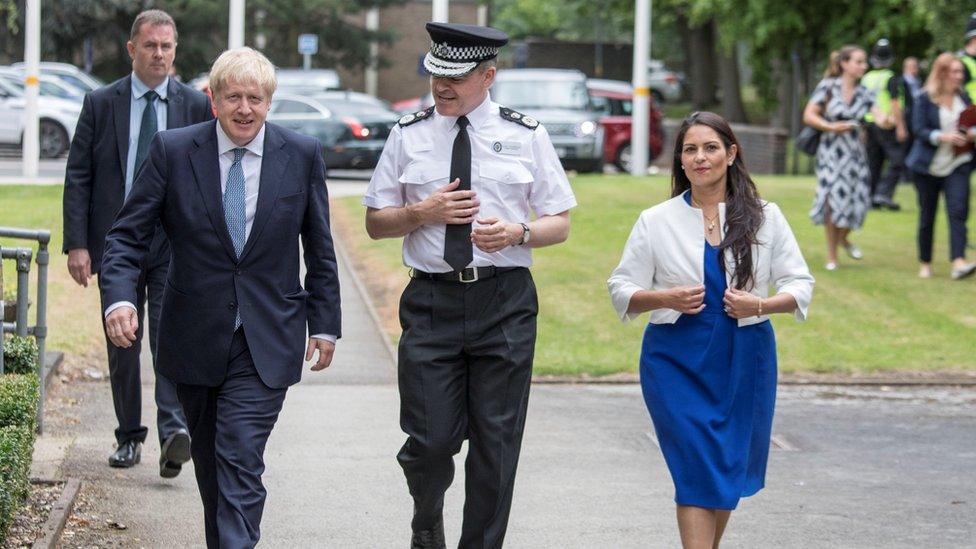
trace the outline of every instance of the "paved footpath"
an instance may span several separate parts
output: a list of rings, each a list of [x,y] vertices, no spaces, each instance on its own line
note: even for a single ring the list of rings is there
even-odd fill
[[[766,490],[741,503],[730,524],[724,547],[798,547],[976,547],[976,389],[872,389],[817,387],[781,387]],[[261,547],[387,548],[408,547],[411,504],[395,455],[405,436],[399,431],[394,362],[351,275],[341,264],[344,333],[331,368],[321,373],[306,372],[302,382],[289,390],[282,414],[268,444],[266,481],[268,492]],[[638,548],[678,546],[670,480],[656,443],[637,385],[535,385],[532,391],[521,463],[506,546],[518,548]],[[158,444],[145,445],[142,464],[130,470],[109,469],[105,463],[113,443],[109,384],[105,380],[62,387],[64,397],[78,401],[69,411],[76,420],[51,425],[44,439],[68,445],[61,474],[87,480],[88,514],[125,523],[125,531],[107,531],[104,545],[125,547],[202,547],[202,512],[189,464],[174,482],[158,478]],[[445,515],[448,539],[458,540],[463,490],[463,450],[455,482],[448,494]],[[144,417],[153,418],[151,369],[144,368]]]

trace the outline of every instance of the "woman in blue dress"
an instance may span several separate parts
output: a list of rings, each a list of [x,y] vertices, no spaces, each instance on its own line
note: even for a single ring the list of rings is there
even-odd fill
[[[674,482],[678,524],[684,548],[717,548],[731,512],[741,497],[753,495],[764,486],[776,389],[776,346],[768,314],[791,313],[799,320],[805,319],[814,282],[787,222],[776,204],[762,201],[745,167],[738,142],[724,119],[714,113],[696,112],[685,119],[677,134],[673,163],[672,198],[641,213],[619,262],[608,283],[614,307],[624,321],[650,311],[650,322],[645,333],[640,362],[641,386],[664,457]]]

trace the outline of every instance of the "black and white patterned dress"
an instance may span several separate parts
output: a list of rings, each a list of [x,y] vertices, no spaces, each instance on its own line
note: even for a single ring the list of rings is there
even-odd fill
[[[842,133],[823,132],[816,157],[816,169],[818,188],[810,216],[814,223],[819,225],[825,223],[825,215],[829,213],[831,222],[839,228],[856,229],[860,228],[870,207],[870,175],[865,146],[861,141],[859,131],[850,131]],[[841,82],[838,77],[821,80],[811,96],[811,101],[824,106],[823,117],[830,122],[845,120],[860,121],[870,109],[873,102],[873,95],[865,86],[857,85],[850,104],[844,101]]]

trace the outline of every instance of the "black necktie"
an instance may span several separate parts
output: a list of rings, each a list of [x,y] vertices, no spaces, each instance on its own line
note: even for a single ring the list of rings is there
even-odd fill
[[[460,179],[460,183],[456,190],[471,190],[471,148],[467,128],[469,121],[464,115],[456,119],[459,130],[453,144],[449,181]],[[444,258],[454,271],[461,271],[469,265],[473,258],[473,248],[470,240],[471,224],[450,224],[446,226]]]
[[[133,174],[133,181],[148,152],[148,147],[158,128],[157,115],[155,105],[155,101],[159,96],[154,90],[150,90],[143,95],[147,102],[142,114]]]

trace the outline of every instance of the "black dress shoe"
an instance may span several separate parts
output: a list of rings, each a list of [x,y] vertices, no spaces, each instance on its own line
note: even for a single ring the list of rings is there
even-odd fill
[[[160,467],[160,476],[164,478],[173,478],[180,474],[182,464],[190,460],[190,437],[184,430],[180,430],[168,436],[162,445],[159,463]]]
[[[141,458],[141,442],[137,440],[133,439],[124,442],[119,445],[117,449],[109,458],[109,466],[117,468],[129,468],[140,462]]]
[[[414,531],[411,540],[411,549],[446,549],[445,535],[444,532],[443,519],[439,519],[433,527],[429,529],[418,531]]]

